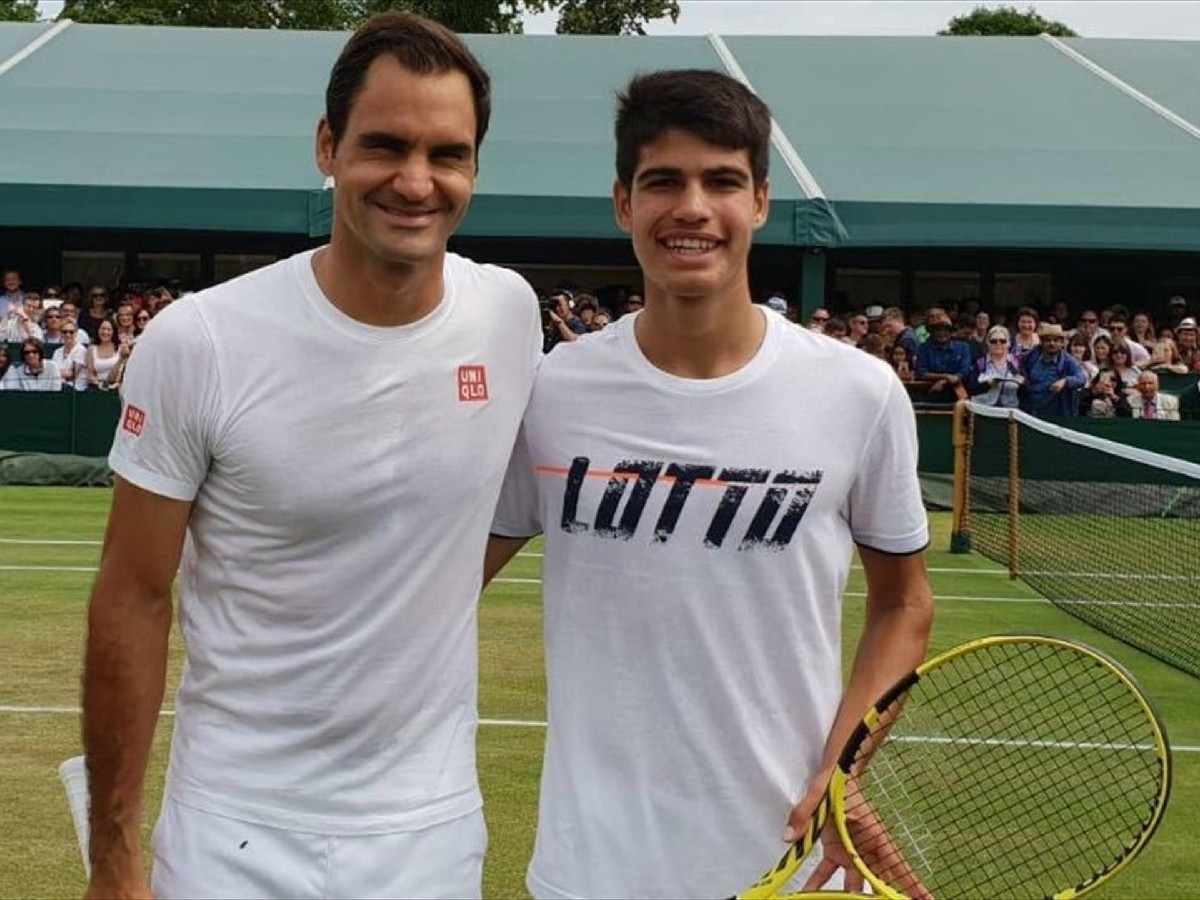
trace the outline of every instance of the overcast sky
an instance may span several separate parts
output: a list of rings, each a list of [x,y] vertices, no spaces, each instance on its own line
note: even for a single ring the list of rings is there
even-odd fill
[[[651,23],[646,30],[655,34],[704,34],[708,33],[929,35],[938,32],[953,16],[970,12],[979,2],[952,0],[681,0],[681,14],[677,24],[665,19]],[[1045,18],[1060,20],[1082,35],[1090,37],[1112,37],[1200,39],[1200,0],[1063,0],[1033,4]],[[527,33],[554,33],[555,13],[526,17]],[[42,16],[51,17],[61,11],[62,0],[40,0]],[[1030,5],[1028,0],[1012,0],[1012,4],[1024,9]]]

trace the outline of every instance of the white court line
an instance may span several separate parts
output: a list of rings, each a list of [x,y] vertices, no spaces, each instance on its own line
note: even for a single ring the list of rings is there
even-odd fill
[[[97,572],[97,567],[46,566],[9,566],[5,565],[0,567],[0,571],[37,571],[60,572]]]
[[[49,540],[27,539],[18,539],[0,538],[0,544],[25,545],[91,545],[98,546],[102,545],[102,541],[84,540]]]
[[[1147,745],[1118,745],[1088,742],[1021,741],[989,739],[957,739],[940,737],[898,736],[891,739],[903,742],[940,744],[961,743],[986,745],[1025,746],[1077,749],[1109,748],[1116,749],[1152,749]],[[0,713],[47,715],[79,715],[83,711],[78,707],[49,707],[0,705]],[[548,723],[536,720],[481,718],[477,721],[481,725],[501,727],[545,728]],[[1186,753],[1200,752],[1200,746],[1173,746],[1171,750]],[[161,709],[159,715],[170,717],[175,714],[173,709]]]
[[[1200,583],[1200,576],[1174,575],[1134,574],[1103,572],[1080,572],[1024,571],[1022,575],[1033,576],[1107,578],[1123,580],[1148,580],[1193,581]],[[101,546],[103,541],[77,540],[53,540],[0,538],[0,544],[17,545],[78,545]],[[934,574],[956,574],[1002,576],[1009,576],[1006,569],[980,569],[965,567],[928,567],[927,572]],[[8,570],[59,571],[95,571],[95,569],[76,567],[28,567],[24,569],[8,566]],[[543,559],[545,554],[531,551],[521,551],[516,554],[517,557]],[[863,566],[855,564],[850,567],[853,571],[863,571]]]

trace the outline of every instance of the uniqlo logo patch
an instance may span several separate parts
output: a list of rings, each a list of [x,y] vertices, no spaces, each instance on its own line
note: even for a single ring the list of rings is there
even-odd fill
[[[144,411],[131,404],[126,407],[122,428],[135,436],[140,436],[143,430],[146,416]]]
[[[486,375],[486,367],[482,365],[463,365],[458,368],[458,399],[463,402],[474,402],[485,401],[489,399]]]

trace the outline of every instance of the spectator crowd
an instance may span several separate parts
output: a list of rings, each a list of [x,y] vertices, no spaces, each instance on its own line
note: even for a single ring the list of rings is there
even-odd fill
[[[1047,309],[985,310],[976,299],[911,311],[875,304],[835,315],[825,308],[815,309],[805,326],[885,360],[907,385],[915,401],[937,404],[970,397],[995,406],[1019,408],[1039,416],[1125,417],[1166,420],[1200,416],[1200,390],[1193,384],[1182,398],[1159,388],[1160,376],[1200,375],[1200,345],[1197,320],[1183,296],[1169,298],[1156,322],[1150,312],[1118,304],[1073,314],[1062,301]],[[0,310],[0,391],[104,391],[120,389],[126,364],[146,326],[177,296],[167,287],[113,290],[98,284],[86,290],[78,283],[26,291],[19,270],[4,271]],[[563,287],[539,296],[545,353],[564,342],[571,342],[643,307],[641,295],[619,288],[591,293]],[[771,295],[764,304],[790,318],[793,310],[781,295]]]
[[[120,389],[126,364],[140,336],[156,314],[177,298],[166,286],[137,290],[123,290],[118,294],[99,284],[87,290],[80,283],[50,286],[40,291],[26,289],[19,270],[9,269],[3,273],[3,292],[0,296],[0,391],[107,391]]]
[[[987,311],[974,299],[905,314],[900,308],[875,305],[837,317],[822,307],[814,311],[806,326],[886,360],[908,386],[915,401],[944,404],[969,397],[988,404],[1022,409],[1037,416],[1177,420],[1184,417],[1200,418],[1200,390],[1191,383],[1180,397],[1160,390],[1160,376],[1200,375],[1200,346],[1196,319],[1183,296],[1171,296],[1157,325],[1151,313],[1117,304],[1099,310],[1088,308],[1073,317],[1065,302],[1045,311],[1023,306],[1012,315],[1005,310]]]

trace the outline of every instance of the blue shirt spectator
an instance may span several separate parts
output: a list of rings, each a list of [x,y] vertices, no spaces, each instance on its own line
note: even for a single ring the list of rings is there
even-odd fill
[[[1078,414],[1077,392],[1087,384],[1087,377],[1078,361],[1064,351],[1065,337],[1061,326],[1054,324],[1043,324],[1039,332],[1040,344],[1022,359],[1022,371],[1026,379],[1026,392],[1022,407],[1028,412],[1041,417],[1070,417]]]
[[[939,375],[952,375],[960,383],[966,380],[971,370],[972,358],[970,348],[965,342],[952,339],[952,323],[947,319],[935,321],[930,330],[930,338],[921,345],[917,352],[916,373],[919,378],[927,378]]]

